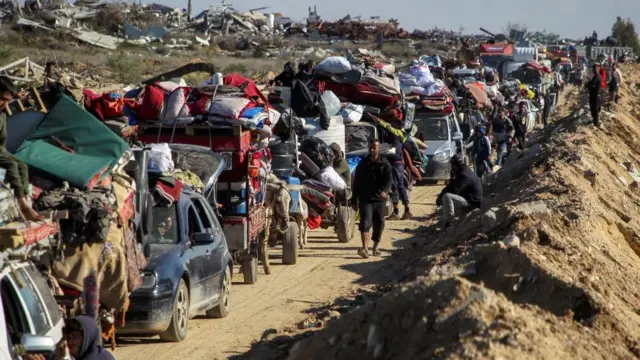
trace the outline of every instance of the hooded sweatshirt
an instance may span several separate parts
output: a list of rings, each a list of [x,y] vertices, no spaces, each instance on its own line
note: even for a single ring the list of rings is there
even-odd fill
[[[74,318],[76,320],[80,323],[83,329],[83,339],[80,347],[78,356],[75,360],[115,360],[115,357],[101,346],[99,345],[101,336],[100,332],[94,319],[90,317],[81,315]]]

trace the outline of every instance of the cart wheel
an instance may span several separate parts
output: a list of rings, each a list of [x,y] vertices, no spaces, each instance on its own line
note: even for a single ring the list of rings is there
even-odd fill
[[[296,222],[289,222],[287,231],[282,235],[283,249],[282,257],[283,264],[289,265],[293,265],[297,263],[298,255],[298,243],[299,231],[298,226]]]
[[[355,215],[354,211],[350,207],[344,206],[339,206],[337,210],[335,227],[339,242],[344,243],[350,242],[353,236],[355,229]]]
[[[248,257],[243,260],[242,265],[242,269],[244,281],[245,284],[254,284],[257,282],[258,272],[258,263],[257,258],[253,257]]]

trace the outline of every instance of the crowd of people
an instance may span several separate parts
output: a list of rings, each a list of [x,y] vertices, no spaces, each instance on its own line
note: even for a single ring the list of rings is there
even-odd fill
[[[597,127],[601,127],[600,114],[604,102],[609,107],[618,102],[618,91],[622,83],[622,75],[616,63],[611,58],[602,63],[596,63],[592,65],[592,71],[591,76],[585,85],[585,88],[588,94],[588,100],[591,116],[593,120],[593,124]],[[606,99],[603,97],[607,95]]]

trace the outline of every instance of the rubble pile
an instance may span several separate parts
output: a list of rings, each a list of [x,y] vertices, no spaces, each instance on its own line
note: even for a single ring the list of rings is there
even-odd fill
[[[64,34],[91,45],[114,50],[124,42],[140,45],[161,44],[170,49],[183,49],[195,46],[207,46],[222,45],[223,50],[243,50],[261,47],[265,39],[296,39],[301,37],[314,41],[359,41],[412,40],[417,41],[430,40],[437,43],[454,44],[460,33],[435,29],[426,31],[416,30],[411,33],[401,28],[395,18],[385,22],[376,17],[366,20],[348,15],[337,21],[322,21],[315,8],[309,11],[309,15],[305,22],[297,22],[280,13],[262,13],[266,8],[251,9],[243,13],[227,3],[214,4],[198,14],[192,15],[190,9],[174,8],[156,3],[140,5],[136,4],[97,2],[77,2],[73,5],[69,4],[61,5],[42,2],[26,2],[22,8],[12,2],[0,3],[0,19],[5,23],[12,23],[20,30],[35,30],[59,35]],[[225,45],[233,37],[233,49]],[[275,44],[271,50],[285,47]]]

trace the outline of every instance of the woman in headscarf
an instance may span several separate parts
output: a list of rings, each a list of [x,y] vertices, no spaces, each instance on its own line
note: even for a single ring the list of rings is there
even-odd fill
[[[100,345],[101,335],[94,318],[87,316],[77,316],[68,320],[65,326],[64,331],[70,353],[75,360],[115,360],[114,356]]]

